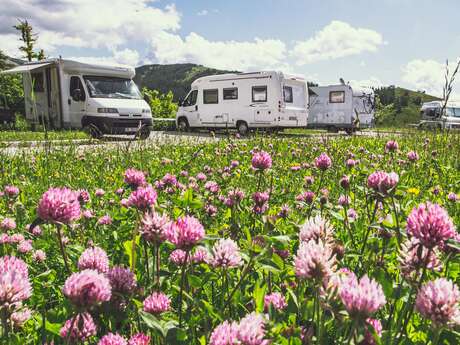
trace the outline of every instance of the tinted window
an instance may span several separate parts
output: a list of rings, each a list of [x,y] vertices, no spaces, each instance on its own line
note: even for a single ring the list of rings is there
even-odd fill
[[[36,92],[44,92],[44,82],[43,73],[41,72],[37,73],[31,73],[33,87],[33,91]]]
[[[238,88],[224,88],[223,91],[223,99],[226,100],[234,100],[238,99]]]
[[[293,91],[292,87],[288,86],[284,86],[284,101],[287,103],[293,103]]]
[[[329,99],[330,103],[344,103],[345,101],[345,92],[343,91],[331,91],[329,95]]]
[[[70,82],[70,95],[72,96],[74,92],[74,90],[79,89],[81,94],[80,101],[84,101],[86,99],[84,90],[83,85],[80,78],[76,76],[72,76]]]
[[[183,104],[183,106],[192,106],[196,104],[197,98],[198,90],[195,90],[191,92],[184,101]]]
[[[218,102],[218,89],[209,89],[207,90],[203,90],[203,103],[206,104],[217,104]]]
[[[266,102],[267,100],[267,86],[256,86],[252,87],[252,102]]]

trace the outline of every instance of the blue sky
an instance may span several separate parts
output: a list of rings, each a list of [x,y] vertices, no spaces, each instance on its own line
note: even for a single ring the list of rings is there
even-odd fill
[[[28,18],[39,34],[38,45],[44,48],[48,55],[111,63],[130,64],[192,62],[212,67],[239,70],[278,69],[304,75],[309,79],[323,84],[336,82],[339,77],[361,85],[384,85],[395,84],[439,94],[442,88],[444,60],[448,57],[453,63],[460,55],[460,27],[458,17],[460,1],[452,0],[327,0],[321,1],[261,0],[206,1],[176,0],[100,0],[96,2],[88,0],[24,0],[19,3],[12,0],[0,0],[2,11],[0,15],[0,49],[17,56],[17,35],[11,27],[18,18]]]

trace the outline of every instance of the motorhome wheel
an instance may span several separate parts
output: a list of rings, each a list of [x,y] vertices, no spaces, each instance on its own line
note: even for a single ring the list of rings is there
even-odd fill
[[[101,139],[103,135],[102,133],[96,125],[92,124],[89,124],[84,126],[83,130],[88,134],[94,139]]]
[[[241,135],[245,135],[247,134],[249,129],[247,123],[243,121],[239,121],[237,127],[238,133]]]
[[[187,132],[189,129],[189,125],[187,119],[183,118],[180,118],[178,121],[178,130],[182,132]]]
[[[149,138],[151,131],[149,127],[145,126],[143,126],[140,130],[139,134],[139,138],[142,140],[145,140]]]

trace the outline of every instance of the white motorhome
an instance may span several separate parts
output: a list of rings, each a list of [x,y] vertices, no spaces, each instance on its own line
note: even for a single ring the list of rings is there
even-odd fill
[[[258,72],[216,75],[199,78],[192,83],[191,90],[181,103],[176,116],[176,125],[181,130],[187,130],[191,128],[235,128],[243,135],[251,129],[262,128],[280,128],[303,127],[307,126],[307,114],[308,96],[306,83],[303,78],[284,74],[280,72],[268,71],[266,72]]]
[[[345,130],[350,133],[360,128],[368,128],[374,126],[374,118],[375,106],[374,93],[372,89],[357,88],[345,84],[335,85],[312,87],[309,88],[309,109],[308,128],[321,128],[333,131]]]
[[[93,137],[99,137],[105,134],[130,134],[139,133],[141,138],[149,137],[152,125],[152,117],[150,107],[145,101],[132,79],[135,74],[134,68],[122,66],[105,66],[60,59],[50,59],[42,61],[24,64],[2,72],[6,74],[17,73],[23,74],[26,119],[34,125],[45,123],[52,128],[85,128]]]
[[[444,101],[434,101],[430,102],[422,103],[421,112],[422,119],[419,124],[419,128],[446,129],[460,129],[460,102],[452,101],[448,101],[443,112],[442,109],[444,105]]]

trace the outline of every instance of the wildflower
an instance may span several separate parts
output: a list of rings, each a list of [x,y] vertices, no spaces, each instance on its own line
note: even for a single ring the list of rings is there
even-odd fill
[[[358,214],[355,209],[351,208],[350,207],[347,211],[347,215],[348,219],[352,220],[350,221],[354,221],[358,218]]]
[[[170,221],[167,215],[160,215],[154,211],[144,213],[140,223],[142,224],[140,232],[144,240],[148,242],[159,243],[163,242],[166,238],[166,230],[169,225]]]
[[[387,302],[381,285],[372,279],[369,279],[367,275],[363,276],[359,281],[354,275],[351,275],[342,281],[339,290],[341,300],[351,317],[365,319],[370,316],[382,307]]]
[[[353,167],[357,164],[355,160],[350,158],[350,160],[349,158],[346,162],[346,166],[349,168],[352,168]]]
[[[264,309],[268,312],[269,308],[271,304],[275,310],[281,310],[286,308],[287,304],[285,298],[282,294],[278,292],[273,292],[275,293],[268,294],[264,296]]]
[[[296,196],[296,201],[303,202],[307,204],[311,204],[314,201],[315,197],[315,193],[311,191],[305,191],[307,192],[302,192],[302,193]]]
[[[240,320],[238,328],[238,339],[242,345],[267,345],[271,343],[268,340],[264,339],[266,331],[265,330],[265,325],[266,321],[264,315],[253,312]]]
[[[92,269],[97,271],[100,273],[106,273],[109,268],[109,262],[107,254],[104,250],[99,247],[93,247],[91,248],[87,248],[81,255],[78,261],[78,266],[79,270]]]
[[[84,313],[80,313],[65,322],[64,326],[60,330],[60,334],[61,338],[66,339],[70,339],[71,343],[76,342],[74,343],[84,342],[88,339],[97,334],[97,327],[92,317],[89,313],[85,312]]]
[[[30,240],[25,240],[21,242],[20,242],[17,248],[19,252],[24,254],[29,252],[33,250],[32,241]]]
[[[207,177],[204,173],[201,172],[196,175],[196,179],[199,181],[206,181]]]
[[[199,220],[191,216],[184,216],[171,223],[166,232],[166,235],[169,241],[174,244],[179,248],[184,249],[189,249],[199,242],[205,235],[205,231],[202,225]]]
[[[206,190],[207,190],[211,193],[215,194],[219,192],[220,191],[220,187],[219,186],[216,182],[212,181],[207,181],[209,182],[206,182],[205,186],[204,186]]]
[[[414,162],[418,160],[419,160],[419,156],[416,151],[411,151],[407,153],[407,157],[409,161]]]
[[[436,252],[427,248],[420,244],[419,240],[415,238],[407,240],[401,244],[401,249],[399,253],[399,258],[401,269],[402,274],[408,279],[415,279],[418,274],[419,270],[425,266],[427,269],[434,270],[440,270],[441,266],[441,263],[437,256]]]
[[[116,189],[115,193],[118,195],[122,195],[124,193],[124,189],[123,188],[120,188]]]
[[[212,252],[212,256],[210,259],[210,263],[215,267],[229,268],[234,267],[240,266],[242,264],[242,260],[239,248],[236,242],[230,239],[220,239],[214,246]]]
[[[396,141],[392,140],[390,140],[386,143],[385,147],[385,151],[388,152],[393,152],[398,150],[399,146],[399,145]]]
[[[460,198],[456,193],[452,192],[451,191],[448,195],[447,199],[452,202],[456,202],[456,201],[460,200]]]
[[[305,184],[308,185],[312,185],[314,182],[314,177],[312,176],[305,176],[304,179]]]
[[[418,239],[420,243],[429,248],[433,248],[435,246],[444,244],[445,241],[454,237],[456,233],[454,225],[446,210],[438,205],[427,202],[421,204],[412,210],[407,219],[406,229],[408,233]]]
[[[127,340],[118,334],[108,333],[107,335],[103,336],[100,340],[97,345],[127,345]]]
[[[176,265],[179,266],[183,265],[185,262],[187,254],[184,250],[179,249],[175,249],[177,250],[172,251],[170,255],[169,256],[169,260]]]
[[[388,173],[381,171],[376,171],[369,175],[367,182],[367,186],[372,189],[381,193],[386,194],[392,189],[394,188],[399,181],[399,177],[395,172]]]
[[[151,340],[150,336],[147,335],[143,333],[137,333],[130,338],[128,342],[128,345],[149,345]]]
[[[79,194],[67,188],[51,188],[46,192],[44,193],[39,203],[37,211],[39,216],[42,220],[67,224],[79,219],[81,214],[80,205],[78,198]]]
[[[4,187],[4,191],[5,195],[12,198],[12,197],[16,197],[19,193],[19,188],[15,186],[9,185],[8,185]]]
[[[242,190],[236,189],[235,190],[231,190],[227,193],[227,197],[224,201],[225,205],[229,207],[232,207],[238,204],[244,199],[245,195],[245,194]]]
[[[136,189],[137,187],[142,186],[146,184],[146,180],[145,175],[142,171],[137,170],[133,168],[130,168],[125,171],[124,176],[124,182],[130,186],[131,188]]]
[[[260,151],[253,154],[252,161],[251,161],[253,169],[264,171],[262,170],[270,169],[272,165],[272,159],[269,153],[268,153],[264,151]]]
[[[204,208],[205,211],[208,216],[213,217],[217,214],[218,210],[216,206],[213,205],[208,203],[208,204],[205,205]]]
[[[256,214],[260,214],[265,212],[268,208],[268,204],[267,203],[269,199],[269,194],[266,192],[257,192],[252,195],[253,202],[254,200],[255,206],[254,205],[253,210]]]
[[[111,225],[112,223],[112,219],[109,215],[105,215],[101,217],[100,217],[97,222],[97,224],[102,225]]]
[[[12,313],[10,317],[10,318],[13,323],[15,327],[22,327],[32,316],[32,311],[28,308],[23,308],[25,309],[18,310]]]
[[[333,255],[331,250],[328,246],[324,245],[322,241],[316,242],[312,240],[308,242],[301,242],[298,250],[294,258],[294,263],[295,271],[297,276],[304,279],[308,278],[312,278],[318,281],[321,281],[330,277],[335,267],[335,256]]]
[[[0,223],[0,230],[6,231],[13,230],[16,228],[16,223],[14,219],[10,218],[4,218]]]
[[[315,166],[319,169],[323,171],[324,171],[330,168],[332,164],[332,160],[331,159],[326,153],[322,153],[320,156],[315,159]]]
[[[83,205],[89,202],[90,200],[90,195],[88,191],[86,190],[79,190],[77,191],[78,195],[78,199],[81,205]]]
[[[288,205],[287,204],[283,204],[281,208],[277,215],[280,218],[287,218],[290,212],[290,209]]]
[[[94,217],[94,215],[92,211],[90,210],[85,210],[82,212],[82,216],[86,219],[89,219]]]
[[[95,194],[97,197],[101,197],[105,195],[105,191],[102,189],[96,189]]]
[[[134,191],[130,195],[128,199],[128,206],[135,207],[141,210],[145,210],[149,208],[154,205],[157,199],[157,194],[151,185],[148,185],[144,187],[139,187]]]
[[[210,336],[209,345],[234,345],[239,344],[238,337],[238,330],[239,328],[237,323],[235,322],[224,321],[215,328]]]
[[[155,314],[159,314],[167,311],[171,308],[170,307],[171,302],[168,296],[161,292],[154,292],[144,300],[143,305],[143,310],[148,313]]]
[[[317,216],[310,218],[301,226],[299,234],[299,240],[303,242],[307,242],[313,240],[317,242],[321,240],[328,242],[332,240],[332,235],[334,230],[332,226],[329,221],[323,218],[319,214]]]
[[[0,244],[6,244],[10,243],[10,236],[6,233],[1,233],[0,236]]]
[[[364,340],[359,344],[362,345],[376,345],[372,331],[373,331],[380,337],[382,334],[382,325],[380,321],[380,320],[369,318],[366,321],[366,328],[364,336]]]
[[[192,256],[191,255],[191,260],[195,263],[200,263],[208,261],[209,257],[209,254],[206,248],[202,247],[197,247],[194,252]]]
[[[444,326],[451,323],[460,323],[460,312],[458,304],[460,301],[460,294],[458,286],[451,281],[444,278],[439,278],[423,285],[418,292],[416,299],[416,308],[424,317],[429,319],[437,326]]]
[[[340,186],[345,189],[349,189],[350,184],[350,180],[348,176],[346,175],[342,176],[342,177],[339,182]]]
[[[94,270],[87,269],[80,272],[73,273],[66,281],[63,288],[63,294],[68,298],[77,306],[85,307],[109,301],[111,297],[111,286],[109,280],[103,275]]]
[[[29,298],[32,294],[32,288],[29,279],[27,266],[24,261],[15,257],[4,256],[0,258],[0,309],[18,305],[23,301]]]
[[[109,279],[112,290],[114,293],[123,294],[130,294],[134,292],[137,286],[136,278],[134,274],[130,270],[129,268],[125,268],[121,266],[114,266],[108,270],[107,274],[107,278]]]
[[[40,236],[42,234],[42,230],[40,226],[38,225],[34,226],[31,230],[31,225],[29,224],[25,226],[26,230],[35,236]]]
[[[46,259],[46,253],[42,250],[38,249],[40,250],[36,250],[33,254],[33,260],[37,262],[44,262]]]
[[[341,206],[346,206],[350,205],[350,197],[347,195],[340,195],[338,199],[338,204]]]
[[[23,235],[19,233],[15,233],[10,236],[10,243],[20,243],[24,241],[25,239]]]

